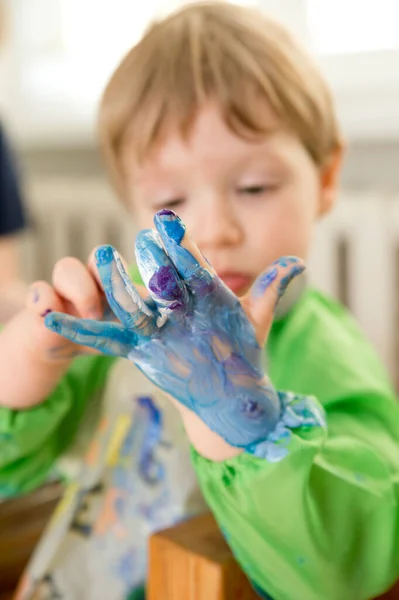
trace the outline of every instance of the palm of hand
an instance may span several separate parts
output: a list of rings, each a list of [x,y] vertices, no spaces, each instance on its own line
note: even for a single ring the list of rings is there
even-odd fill
[[[139,336],[134,346],[127,349],[127,355],[157,385],[197,414],[213,431],[222,432],[224,439],[234,446],[245,446],[252,441],[262,439],[275,425],[280,413],[279,403],[272,388],[268,383],[262,371],[261,360],[262,351],[256,340],[255,333],[237,298],[228,290],[218,278],[210,276],[208,272],[199,268],[187,295],[186,303],[174,308],[165,324],[149,336]]]

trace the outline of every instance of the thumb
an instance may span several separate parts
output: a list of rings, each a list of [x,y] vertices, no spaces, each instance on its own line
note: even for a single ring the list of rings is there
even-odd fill
[[[247,295],[245,299],[245,304],[251,320],[255,326],[258,342],[263,344],[268,334],[273,321],[275,308],[279,300],[284,294],[290,282],[304,271],[306,267],[301,259],[294,257],[282,257],[276,261],[265,271],[257,278]]]

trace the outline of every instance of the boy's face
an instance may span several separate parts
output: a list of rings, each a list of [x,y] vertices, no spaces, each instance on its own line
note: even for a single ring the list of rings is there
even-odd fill
[[[129,164],[129,148],[125,152],[125,165],[136,224],[141,228],[152,228],[154,213],[163,208],[171,208],[183,219],[191,236],[225,282],[238,296],[243,295],[262,271],[272,262],[283,255],[293,255],[307,259],[313,227],[318,216],[328,208],[332,201],[336,178],[329,173],[322,176],[303,146],[297,138],[278,127],[270,115],[270,127],[276,130],[262,142],[251,142],[234,135],[224,123],[215,105],[209,104],[199,111],[188,139],[184,141],[176,131],[166,135],[140,167]]]

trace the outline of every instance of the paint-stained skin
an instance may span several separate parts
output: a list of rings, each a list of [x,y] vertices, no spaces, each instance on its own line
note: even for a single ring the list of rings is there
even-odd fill
[[[102,246],[96,253],[97,266],[109,305],[120,323],[79,319],[66,315],[54,313],[47,316],[45,322],[48,328],[79,344],[98,349],[107,354],[126,357],[131,360],[157,385],[193,411],[213,430],[230,444],[271,460],[279,460],[287,451],[286,447],[291,436],[289,429],[303,425],[320,425],[323,419],[310,400],[276,392],[264,372],[262,365],[262,349],[257,342],[255,332],[238,299],[222,282],[207,263],[196,258],[184,245],[185,226],[173,211],[163,210],[155,216],[155,230],[143,230],[138,236],[136,243],[136,256],[141,275],[154,302],[152,306],[142,300],[126,272],[117,252],[110,246]],[[252,294],[260,297],[276,280],[281,269],[290,268],[278,287],[278,296],[282,295],[289,282],[304,269],[296,258],[287,257],[279,260],[254,283]]]

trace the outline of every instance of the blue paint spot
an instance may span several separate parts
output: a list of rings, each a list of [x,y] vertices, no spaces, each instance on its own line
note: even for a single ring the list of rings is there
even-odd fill
[[[62,324],[61,322],[57,320],[55,315],[51,313],[49,313],[46,317],[44,322],[45,326],[52,330],[53,332],[57,333],[61,333],[62,328]]]
[[[162,414],[150,396],[138,397],[138,404],[145,412],[147,417],[146,428],[144,432],[144,437],[142,445],[140,449],[139,466],[139,471],[144,480],[150,485],[159,482],[164,476],[164,467],[156,460],[155,451],[160,442],[163,426]]]
[[[298,264],[300,262],[299,258],[295,257],[291,257],[287,256],[289,257],[282,257],[278,259],[271,264],[276,265],[283,267],[284,268],[294,264]]]
[[[118,578],[122,580],[129,589],[135,584],[134,575],[136,571],[136,565],[139,561],[138,552],[136,548],[132,547],[126,550],[118,559],[118,560],[114,566],[113,569]]]
[[[156,225],[163,229],[168,237],[172,238],[177,244],[180,244],[185,234],[185,226],[180,219],[174,212],[167,209],[164,209],[156,214],[154,220]]]
[[[256,298],[262,296],[266,290],[273,282],[277,278],[278,272],[277,268],[273,267],[275,268],[270,269],[259,278],[256,283],[253,289],[253,296]]]
[[[104,265],[112,261],[114,257],[114,253],[112,247],[108,245],[104,245],[97,249],[96,253],[95,254],[95,258],[98,265]]]

